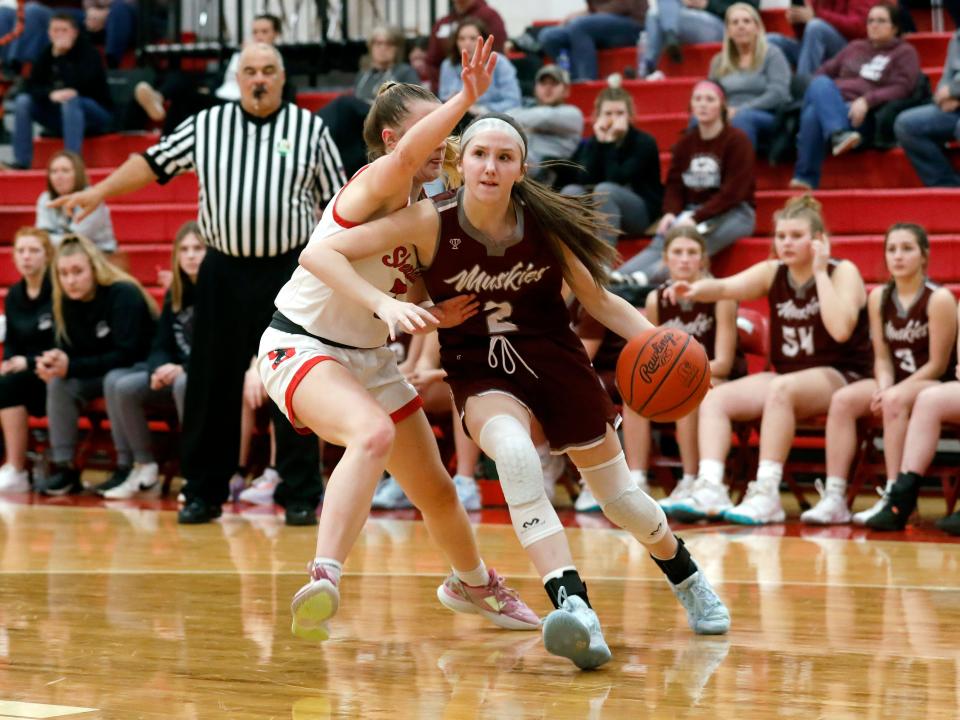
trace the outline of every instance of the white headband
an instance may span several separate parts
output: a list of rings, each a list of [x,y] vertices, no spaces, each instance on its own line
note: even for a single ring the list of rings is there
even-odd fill
[[[460,148],[465,149],[469,141],[477,134],[484,131],[499,131],[504,132],[512,137],[521,148],[522,158],[520,159],[525,159],[526,153],[526,145],[520,133],[509,123],[501,118],[493,117],[485,117],[470,125],[461,136]]]

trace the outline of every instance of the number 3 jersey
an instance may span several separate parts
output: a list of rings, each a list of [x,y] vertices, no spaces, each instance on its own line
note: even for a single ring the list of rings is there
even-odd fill
[[[927,280],[908,308],[903,307],[894,287],[884,288],[881,304],[881,318],[883,325],[883,338],[890,351],[894,370],[894,382],[899,383],[929,361],[930,352],[928,307],[931,295],[941,286]],[[956,358],[954,350],[942,380],[954,380],[954,369]]]
[[[871,376],[873,361],[866,304],[859,312],[855,328],[846,342],[838,342],[829,334],[822,320],[820,302],[814,276],[801,286],[795,284],[786,266],[780,262],[768,294],[770,322],[771,360],[774,369],[780,374],[817,367],[828,366],[837,369],[849,380]],[[828,274],[832,275],[839,263],[831,258],[828,265]]]

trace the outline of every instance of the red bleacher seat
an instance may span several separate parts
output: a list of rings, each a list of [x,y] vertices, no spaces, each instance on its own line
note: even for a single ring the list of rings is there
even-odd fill
[[[338,96],[350,92],[345,90],[339,90],[337,91],[310,91],[298,93],[296,99],[297,105],[312,112],[316,112],[324,107]]]
[[[108,202],[110,206],[124,204],[182,203],[197,203],[197,184],[196,177],[192,172],[177,177],[164,185],[152,183],[142,189],[132,193],[111,198]],[[38,197],[46,189],[46,175],[45,168],[14,173],[0,173],[0,196],[4,206],[13,205],[35,205]],[[88,178],[91,184],[100,183],[114,168],[88,168]]]
[[[152,145],[159,139],[158,135],[151,133],[111,133],[84,138],[83,153],[86,164],[91,167],[112,167],[121,165],[130,154],[141,152]],[[52,154],[63,148],[63,141],[59,138],[38,138],[34,143],[33,168],[45,168]]]
[[[120,204],[111,206],[111,215],[116,235],[121,243],[127,238],[134,238],[146,242],[170,242],[183,222],[196,219],[197,213],[196,197],[191,203],[168,203]],[[0,210],[0,237],[7,239],[12,238],[16,230],[25,225],[32,225],[35,219],[35,205],[1,205]]]

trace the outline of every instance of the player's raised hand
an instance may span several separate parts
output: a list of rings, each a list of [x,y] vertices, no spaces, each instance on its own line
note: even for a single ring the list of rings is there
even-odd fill
[[[428,310],[438,319],[438,328],[446,328],[455,327],[479,312],[479,303],[474,294],[463,294],[441,302]]]
[[[494,37],[490,35],[484,42],[477,42],[471,58],[466,50],[461,51],[462,68],[461,75],[463,86],[462,91],[469,101],[471,105],[488,90],[491,84],[498,55],[492,50]]]
[[[78,222],[84,219],[103,202],[103,198],[93,185],[80,191],[61,196],[48,203],[48,207],[61,209],[69,216]],[[77,209],[81,210],[79,215],[73,216]]]
[[[377,307],[375,312],[376,316],[386,323],[389,330],[391,340],[396,339],[396,331],[397,327],[411,334],[434,329],[438,323],[437,319],[429,310],[422,308],[415,304],[401,301],[388,297],[384,297]]]

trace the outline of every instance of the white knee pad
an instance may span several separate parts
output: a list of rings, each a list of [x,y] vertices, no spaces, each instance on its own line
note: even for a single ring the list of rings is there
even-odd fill
[[[562,532],[562,526],[554,509],[545,494],[540,459],[526,428],[516,419],[507,415],[497,415],[486,422],[477,439],[479,447],[495,461],[501,485],[518,539],[525,548],[531,544],[551,535]]]
[[[631,533],[642,543],[651,544],[660,540],[668,530],[667,520],[661,506],[640,489],[631,476],[622,452],[612,459],[602,464],[586,468],[579,468],[581,474],[599,503],[606,517],[612,522]]]

